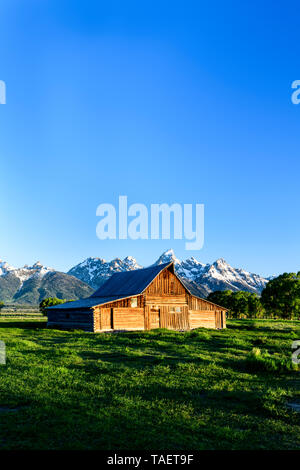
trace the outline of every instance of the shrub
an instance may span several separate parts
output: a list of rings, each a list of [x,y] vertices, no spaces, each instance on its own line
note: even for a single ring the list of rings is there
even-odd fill
[[[298,370],[298,366],[292,363],[291,358],[285,358],[278,355],[279,354],[270,355],[268,351],[264,351],[262,352],[260,348],[254,347],[248,354],[246,361],[246,365],[249,370],[255,372],[286,372],[294,370]]]
[[[47,313],[46,308],[49,307],[64,303],[72,300],[60,299],[59,299],[55,297],[48,297],[50,298],[45,298],[39,305],[40,312],[44,315]]]

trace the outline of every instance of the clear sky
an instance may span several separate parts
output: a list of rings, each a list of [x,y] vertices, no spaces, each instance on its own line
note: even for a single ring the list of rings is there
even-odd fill
[[[212,262],[221,256],[234,266],[265,275],[300,270],[299,239],[300,107],[291,103],[291,83],[300,78],[299,29],[299,6],[295,3],[267,1],[205,2],[197,1],[3,0],[0,7],[0,78],[7,84],[7,105],[0,105],[0,257],[16,267],[38,261],[64,271],[91,255],[109,259],[131,255],[144,265],[150,264],[166,249],[173,247],[178,258],[194,256],[202,262]],[[96,208],[101,202],[116,203],[119,195],[127,195],[130,203],[205,203],[205,244],[201,251],[186,251],[182,240],[100,241],[96,236]]]

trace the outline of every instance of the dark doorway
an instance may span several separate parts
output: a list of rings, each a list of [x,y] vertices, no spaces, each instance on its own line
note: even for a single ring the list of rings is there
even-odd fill
[[[113,308],[111,308],[110,311],[110,323],[111,329],[114,329],[113,316]]]

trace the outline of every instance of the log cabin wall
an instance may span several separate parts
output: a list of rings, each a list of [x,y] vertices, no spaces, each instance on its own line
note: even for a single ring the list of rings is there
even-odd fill
[[[139,330],[144,329],[145,325],[144,316],[144,299],[143,295],[140,295],[108,303],[103,306],[95,307],[94,310],[94,331],[125,330]],[[137,307],[131,307],[132,303]]]
[[[114,308],[113,311],[113,318],[114,326],[113,324],[115,330],[127,330],[125,329],[134,330],[144,330],[144,308]]]
[[[209,328],[217,328],[216,323],[216,306],[213,304],[203,299],[200,299],[191,295],[188,295],[189,315],[190,324],[190,328],[193,329],[202,327]]]
[[[188,295],[188,301],[189,309],[191,310],[195,310],[212,311],[214,312],[217,306],[203,299],[200,299],[191,295]]]
[[[136,298],[137,300],[137,307],[139,308],[143,308],[144,306],[144,296],[142,295],[137,295],[135,296],[134,296],[112,302],[105,304],[105,307],[108,308],[108,307],[113,308],[131,308],[131,303],[133,298]],[[97,307],[95,308],[100,308],[98,307]]]
[[[94,330],[95,332],[104,331],[108,331],[113,329],[112,313],[111,308],[100,307],[96,307],[95,309],[94,307]]]
[[[93,314],[92,310],[82,309],[75,310],[73,309],[52,309],[48,311],[48,327],[56,327],[64,329],[81,329],[87,331],[93,331]]]
[[[220,328],[218,329],[226,328],[226,311],[220,309],[222,308],[203,299],[200,299],[189,294],[188,305],[189,303],[190,323],[190,327],[193,328],[205,327],[208,328]]]
[[[209,328],[216,328],[216,316],[215,311],[207,310],[208,311],[202,310],[189,310],[189,320],[190,328],[193,329],[202,327]]]

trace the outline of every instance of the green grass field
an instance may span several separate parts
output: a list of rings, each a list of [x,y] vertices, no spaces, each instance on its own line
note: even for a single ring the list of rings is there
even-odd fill
[[[300,403],[300,376],[291,360],[291,342],[300,338],[300,322],[254,320],[229,321],[227,330],[218,331],[201,329],[183,333],[164,330],[110,334],[96,334],[77,331],[67,332],[46,329],[44,321],[0,319],[0,340],[5,341],[7,350],[7,365],[0,365],[0,449],[104,449],[109,450],[130,449],[143,450],[262,449],[300,449],[300,414],[289,407],[288,403]]]

